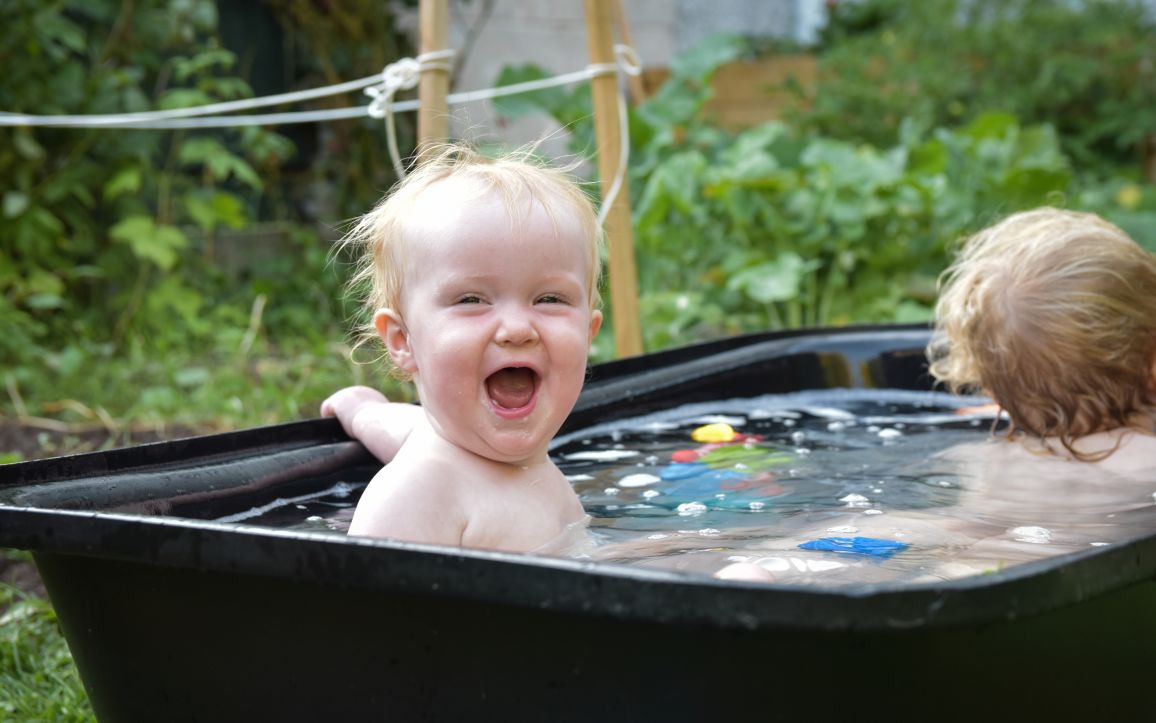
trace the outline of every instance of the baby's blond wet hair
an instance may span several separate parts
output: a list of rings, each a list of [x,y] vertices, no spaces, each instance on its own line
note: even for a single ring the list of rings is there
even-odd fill
[[[1144,427],[1155,400],[1151,367],[1156,349],[1156,259],[1115,226],[1093,214],[1042,208],[1013,215],[965,240],[955,261],[941,278],[935,331],[928,349],[931,374],[954,391],[986,391],[1010,414],[1013,429],[1040,437],[1056,437],[1073,456],[1082,460],[1103,457],[1082,455],[1072,448],[1076,437],[1124,426]]]
[[[369,212],[360,218],[341,242],[354,250],[359,260],[349,286],[360,296],[371,316],[376,309],[389,308],[403,314],[402,304],[407,247],[410,242],[408,221],[418,198],[448,179],[466,179],[478,184],[478,198],[494,191],[502,198],[512,222],[516,223],[530,213],[535,202],[542,207],[558,227],[559,217],[568,214],[578,223],[586,248],[588,300],[592,309],[601,303],[598,288],[601,272],[601,230],[594,205],[567,168],[553,168],[533,155],[531,147],[496,157],[488,157],[463,144],[452,143],[425,148],[421,163]],[[362,330],[363,341],[378,338],[371,320]]]

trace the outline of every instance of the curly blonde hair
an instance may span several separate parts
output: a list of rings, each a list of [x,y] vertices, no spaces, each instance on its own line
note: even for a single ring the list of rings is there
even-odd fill
[[[1074,440],[1087,434],[1125,426],[1147,429],[1147,417],[1156,401],[1151,369],[1156,351],[1156,260],[1119,228],[1092,214],[1042,207],[1013,215],[967,239],[953,264],[941,276],[935,328],[928,350],[931,374],[955,392],[982,390],[991,395],[1012,418],[1008,436],[1023,432],[1040,437],[1056,437],[1074,458],[1092,461],[1108,456],[1113,450],[1097,455],[1082,454],[1073,448]]]
[[[341,241],[341,248],[352,248],[358,259],[356,270],[349,283],[352,293],[359,297],[371,318],[375,309],[390,308],[404,314],[401,303],[404,284],[405,260],[410,237],[408,220],[418,198],[448,179],[469,179],[477,184],[479,198],[494,191],[500,195],[513,223],[525,217],[535,203],[539,204],[556,224],[560,215],[567,214],[578,222],[586,247],[588,300],[592,309],[600,305],[599,284],[602,266],[601,255],[602,233],[592,201],[568,169],[551,167],[534,155],[531,146],[496,157],[489,157],[462,143],[448,143],[423,148],[421,163],[370,211],[360,218]],[[377,333],[371,319],[361,326],[359,344],[378,340]]]

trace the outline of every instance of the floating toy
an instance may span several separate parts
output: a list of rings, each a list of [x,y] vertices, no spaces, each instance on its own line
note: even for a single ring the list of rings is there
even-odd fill
[[[692,432],[691,436],[694,441],[702,443],[714,443],[729,442],[735,439],[738,435],[731,425],[724,423],[712,423],[697,428]]]
[[[864,537],[828,537],[802,543],[797,546],[802,549],[860,554],[883,558],[888,558],[897,553],[905,550],[910,546],[906,543],[892,540]]]

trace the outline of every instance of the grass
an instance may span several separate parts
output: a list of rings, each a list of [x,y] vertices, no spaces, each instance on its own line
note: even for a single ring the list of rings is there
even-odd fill
[[[88,722],[96,719],[51,605],[47,599],[26,593],[8,584],[0,583],[0,719],[12,723],[52,721],[65,722]],[[7,552],[8,557],[28,557],[26,553]]]
[[[413,399],[409,389],[390,379],[377,364],[351,361],[348,345],[298,337],[273,342],[261,339],[240,349],[225,333],[211,347],[169,349],[164,353],[147,354],[128,348],[113,354],[99,347],[70,346],[45,354],[45,364],[18,366],[0,374],[0,419],[20,433],[6,437],[8,446],[0,448],[0,464],[213,431],[221,431],[317,417],[319,402],[338,388],[352,384],[373,384],[397,401]],[[94,714],[49,600],[0,581],[0,722],[13,723],[48,721],[95,721]],[[0,550],[0,558],[25,562],[32,560],[27,552]],[[330,339],[340,339],[342,334],[335,329]]]

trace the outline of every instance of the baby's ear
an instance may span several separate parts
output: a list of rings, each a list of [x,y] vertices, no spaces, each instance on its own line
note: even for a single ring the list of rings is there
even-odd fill
[[[375,327],[387,350],[394,365],[401,371],[412,374],[416,369],[408,332],[400,315],[392,309],[380,309],[375,312],[373,319]]]
[[[599,310],[595,310],[592,312],[590,322],[588,344],[591,344],[601,327],[603,320],[603,313]]]

